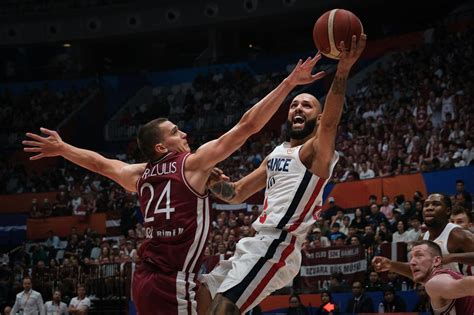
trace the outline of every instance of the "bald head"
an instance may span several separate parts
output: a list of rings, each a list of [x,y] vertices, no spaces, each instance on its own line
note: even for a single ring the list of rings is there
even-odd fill
[[[297,95],[296,95],[292,101],[292,103],[295,101],[300,101],[298,102],[306,101],[311,103],[316,107],[318,108],[318,114],[322,112],[322,107],[318,99],[314,96],[308,93],[302,93]]]

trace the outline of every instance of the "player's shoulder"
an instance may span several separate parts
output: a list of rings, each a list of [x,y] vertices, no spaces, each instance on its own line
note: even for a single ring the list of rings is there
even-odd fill
[[[441,272],[431,277],[425,284],[425,288],[430,295],[438,295],[438,294],[446,285],[446,284],[455,279],[450,275],[451,274]]]

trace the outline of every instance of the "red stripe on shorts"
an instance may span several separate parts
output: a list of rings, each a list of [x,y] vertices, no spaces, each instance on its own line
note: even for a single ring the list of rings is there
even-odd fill
[[[260,282],[255,289],[250,295],[245,303],[240,307],[240,311],[243,313],[249,305],[251,305],[260,294],[280,268],[286,265],[285,261],[288,256],[293,252],[296,239],[296,237],[292,236],[290,243],[283,251],[280,258],[278,262],[272,265],[272,266],[265,276]]]

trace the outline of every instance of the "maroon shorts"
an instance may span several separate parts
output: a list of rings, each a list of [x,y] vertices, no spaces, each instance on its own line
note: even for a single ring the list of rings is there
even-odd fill
[[[137,267],[133,274],[132,293],[132,298],[136,308],[138,315],[167,315],[196,314],[196,305],[197,307],[196,296],[197,288],[195,275],[182,272],[166,272],[147,262],[141,262]]]

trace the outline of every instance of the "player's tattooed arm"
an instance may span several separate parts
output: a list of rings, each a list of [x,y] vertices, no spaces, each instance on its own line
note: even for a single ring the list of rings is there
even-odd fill
[[[347,74],[345,75],[337,75],[337,73],[333,80],[333,82],[331,88],[332,92],[336,95],[345,95],[347,78]]]
[[[235,186],[235,184],[231,182],[222,181],[220,181],[213,184],[209,187],[210,191],[217,197],[225,201],[229,201],[233,199],[236,195]]]

